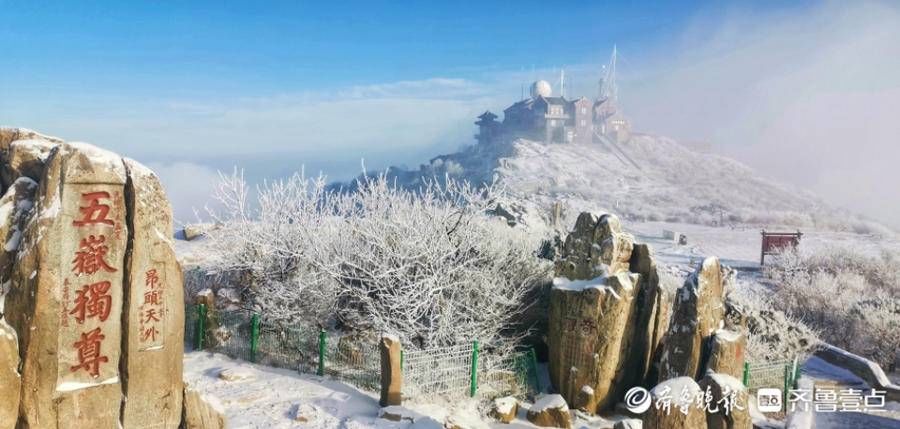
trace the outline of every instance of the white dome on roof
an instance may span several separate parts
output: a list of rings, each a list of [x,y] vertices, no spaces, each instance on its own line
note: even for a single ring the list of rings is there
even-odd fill
[[[531,85],[530,93],[532,98],[536,98],[539,96],[546,97],[550,97],[552,93],[552,87],[547,81],[543,80],[538,80]]]

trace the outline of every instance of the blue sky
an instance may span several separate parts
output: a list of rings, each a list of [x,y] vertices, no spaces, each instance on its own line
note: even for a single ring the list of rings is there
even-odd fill
[[[597,61],[606,55],[606,48],[617,40],[627,51],[673,36],[699,8],[684,2],[660,3],[652,7],[629,5],[606,6],[601,2],[460,2],[272,2],[261,3],[183,2],[2,2],[4,20],[11,24],[0,28],[0,48],[15,60],[3,72],[11,87],[22,90],[59,91],[69,95],[91,92],[153,96],[185,95],[209,96],[221,91],[255,94],[428,78],[439,76],[471,77],[494,70],[557,66],[568,63]]]
[[[0,0],[0,53],[0,124],[28,127],[71,140],[88,141],[129,155],[155,167],[167,184],[180,217],[207,194],[216,170],[242,165],[253,178],[283,175],[302,167],[342,179],[358,173],[362,158],[372,169],[398,164],[412,166],[472,142],[474,116],[486,109],[501,110],[519,97],[521,85],[537,78],[555,80],[559,69],[565,67],[571,94],[593,96],[600,66],[616,43],[620,53],[620,95],[637,130],[672,136],[684,142],[703,141],[771,176],[821,193],[833,202],[900,223],[900,191],[884,183],[896,169],[884,159],[900,154],[894,142],[900,131],[895,115],[900,97],[900,5],[888,2],[595,2],[245,2],[41,2]],[[887,197],[876,200],[859,196],[859,189],[872,189]],[[840,151],[841,143],[855,139],[853,152]]]

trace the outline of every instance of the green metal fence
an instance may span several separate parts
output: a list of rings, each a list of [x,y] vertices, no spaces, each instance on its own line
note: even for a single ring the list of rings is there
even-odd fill
[[[357,345],[348,337],[330,337],[326,332],[309,328],[287,327],[268,322],[261,315],[246,311],[217,311],[207,316],[207,309],[203,304],[187,306],[185,325],[185,341],[189,348],[196,350],[206,350],[223,354],[233,358],[275,367],[296,370],[302,373],[327,375],[364,389],[376,390],[379,386],[380,358],[374,343]]]
[[[333,378],[364,389],[375,391],[380,387],[380,355],[378,339],[331,335],[324,331],[307,328],[287,327],[268,322],[261,315],[246,311],[218,311],[207,314],[207,308],[201,304],[187,306],[185,314],[185,342],[189,349],[217,352],[233,358]],[[436,349],[401,352],[401,365],[404,375],[404,394],[408,397],[437,395],[454,396],[497,395],[531,396],[539,391],[536,358],[532,349],[504,355],[481,352],[478,341],[465,345]]]
[[[795,357],[794,359],[786,359],[775,361],[760,363],[745,362],[743,372],[742,382],[747,387],[749,391],[755,391],[761,388],[777,388],[781,389],[786,399],[789,390],[795,388],[800,375],[800,370],[799,359]]]

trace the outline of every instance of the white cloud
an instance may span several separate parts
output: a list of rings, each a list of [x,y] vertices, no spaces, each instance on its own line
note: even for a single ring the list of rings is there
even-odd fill
[[[210,197],[219,179],[218,173],[209,167],[189,162],[175,162],[170,164],[158,163],[149,163],[148,167],[155,171],[160,178],[169,199],[173,207],[174,215],[177,225],[181,223],[190,223],[196,221],[195,209],[203,216],[206,204],[212,204]]]
[[[711,142],[721,152],[742,160],[771,176],[809,188],[834,203],[877,217],[900,228],[900,171],[895,167],[900,160],[900,121],[895,119],[900,107],[900,13],[896,5],[856,2],[822,4],[810,10],[773,14],[733,13],[713,26],[708,19],[698,20],[669,55],[655,58],[650,69],[641,70],[635,78],[624,82],[623,98],[638,128],[686,139]]]

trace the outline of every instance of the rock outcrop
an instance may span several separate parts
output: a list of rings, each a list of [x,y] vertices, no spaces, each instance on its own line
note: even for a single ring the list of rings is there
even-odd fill
[[[663,288],[660,282],[656,264],[652,256],[652,251],[647,244],[635,244],[633,248],[629,271],[640,274],[640,281],[637,295],[636,312],[633,322],[636,326],[634,336],[634,341],[629,359],[633,365],[631,369],[634,373],[635,378],[627,381],[635,381],[640,382],[647,387],[654,385],[658,376],[654,365],[655,358],[661,351],[662,342],[667,332],[672,311],[673,293]]]
[[[183,396],[183,421],[185,429],[224,429],[226,425],[223,408],[214,398],[206,397],[185,384]]]
[[[618,399],[615,394],[616,382],[628,354],[629,341],[626,334],[635,306],[637,275],[622,272],[618,274],[591,280],[572,281],[556,278],[551,292],[550,329],[548,333],[550,357],[549,366],[551,379],[559,392],[577,408],[592,413],[611,407]],[[578,403],[578,397],[591,402]],[[585,390],[590,391],[590,395],[579,394]]]
[[[18,416],[21,384],[21,379],[18,368],[20,362],[16,332],[0,317],[0,399],[0,429],[15,429]]]
[[[572,406],[589,414],[609,409],[622,398],[625,390],[636,384],[655,382],[655,377],[651,380],[652,365],[668,325],[671,297],[659,286],[659,277],[649,247],[634,243],[631,235],[623,232],[618,218],[612,215],[598,216],[583,212],[578,218],[574,230],[566,237],[561,256],[556,262],[556,277],[551,291],[548,333],[550,379],[554,386]]]
[[[122,375],[123,393],[127,397],[122,410],[122,423],[125,428],[159,427],[176,428],[181,420],[182,397],[171,393],[183,390],[182,374],[184,347],[184,323],[182,273],[173,249],[173,223],[172,210],[159,180],[153,172],[133,160],[124,159],[128,179],[125,188],[125,202],[129,219],[129,246],[125,264],[127,272],[124,301],[125,323]]]
[[[622,232],[620,220],[615,216],[608,214],[598,216],[594,214],[585,212],[580,214],[576,221],[575,228],[567,237],[563,245],[563,255],[556,263],[556,275],[573,280],[585,280],[628,270],[633,246],[633,238],[630,234]]]
[[[492,416],[502,423],[511,423],[516,417],[518,410],[518,401],[513,397],[503,397],[501,398],[496,398],[493,402],[491,412]]]
[[[571,428],[571,413],[566,402],[562,396],[555,394],[546,395],[537,400],[529,409],[526,415],[528,421],[539,427]]]
[[[710,341],[710,356],[707,367],[707,372],[726,374],[737,379],[741,378],[743,371],[747,337],[742,333],[724,329],[720,329],[715,332]]]
[[[699,383],[701,390],[709,393],[709,407],[707,414],[707,428],[712,429],[751,429],[753,425],[749,410],[749,399],[747,390],[740,380],[727,374],[719,374],[709,372]]]
[[[679,377],[667,380],[659,384],[650,391],[650,396],[652,403],[650,407],[642,416],[642,424],[643,428],[664,429],[707,429],[706,413],[703,408],[696,405],[695,401],[702,391],[699,385],[691,377]]]
[[[38,185],[34,180],[25,177],[15,180],[0,199],[0,250],[0,316],[4,312],[3,295],[7,294],[11,281],[12,271],[15,263],[19,246],[21,242],[25,225],[34,203],[34,195]]]
[[[707,257],[697,270],[686,281],[676,294],[672,319],[659,365],[660,373],[660,380],[686,376],[696,379],[702,375],[706,358],[704,352],[713,333],[724,326],[725,307],[724,302],[724,287],[723,283],[724,273],[718,259],[714,257]]]
[[[140,164],[87,144],[65,142],[26,130],[2,128],[0,132],[0,173],[6,192],[0,203],[0,235],[7,241],[0,255],[0,277],[10,288],[2,298],[4,316],[17,334],[21,373],[21,396],[16,427],[115,428],[177,428],[182,421],[183,289],[181,270],[173,255],[171,209],[156,176]]]

